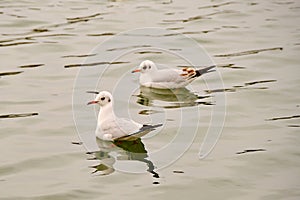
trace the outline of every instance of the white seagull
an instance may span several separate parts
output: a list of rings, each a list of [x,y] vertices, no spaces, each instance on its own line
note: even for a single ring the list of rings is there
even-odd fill
[[[144,60],[137,69],[133,70],[132,73],[138,72],[142,72],[139,79],[140,85],[147,87],[155,88],[160,89],[171,89],[182,88],[186,86],[198,77],[206,73],[208,73],[213,71],[215,70],[210,70],[216,66],[210,66],[202,69],[188,68],[188,67],[180,69],[157,69],[156,65],[152,61],[148,60]]]
[[[112,141],[116,139],[134,140],[148,133],[153,130],[157,127],[162,126],[162,124],[152,125],[143,125],[128,119],[118,118],[115,114],[113,110],[113,99],[112,94],[106,91],[99,92],[89,92],[97,94],[95,100],[88,102],[88,105],[92,104],[96,104],[100,105],[100,110],[98,116],[98,120],[97,127],[95,133],[97,138],[104,140],[108,140]]]

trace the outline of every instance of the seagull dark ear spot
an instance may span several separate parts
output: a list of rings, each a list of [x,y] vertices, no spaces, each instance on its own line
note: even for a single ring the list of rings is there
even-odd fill
[[[111,100],[112,99],[108,98],[108,102],[111,102]]]
[[[149,69],[151,69],[151,65],[150,64]]]

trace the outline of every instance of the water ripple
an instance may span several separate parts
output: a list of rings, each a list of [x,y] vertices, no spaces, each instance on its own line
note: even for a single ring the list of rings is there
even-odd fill
[[[284,49],[281,47],[276,47],[272,48],[267,48],[263,49],[251,50],[239,52],[235,53],[223,54],[214,55],[214,57],[232,57],[241,56],[255,54],[266,51],[282,50]]]
[[[103,62],[87,63],[71,64],[65,65],[64,68],[67,68],[82,67],[95,66],[100,65],[104,65],[108,64],[111,65],[122,64],[131,63],[126,61],[121,61],[111,62],[103,61]]]
[[[26,117],[35,116],[39,114],[35,112],[31,113],[27,113],[15,114],[10,114],[0,115],[0,118],[15,118]]]
[[[247,149],[243,151],[236,152],[236,154],[242,154],[256,152],[266,151],[266,149]]]
[[[2,72],[0,73],[0,77],[4,76],[15,75],[22,73],[24,72],[22,71],[15,71],[13,72]]]
[[[18,67],[20,68],[34,68],[46,65],[44,64],[40,64],[42,63],[38,64],[34,64],[22,65]]]
[[[292,119],[296,118],[300,118],[300,115],[291,115],[293,116],[289,116],[277,117],[266,119],[266,121],[270,121],[283,120]]]

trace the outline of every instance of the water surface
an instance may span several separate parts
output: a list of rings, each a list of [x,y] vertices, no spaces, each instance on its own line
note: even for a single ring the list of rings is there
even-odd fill
[[[299,108],[299,48],[300,41],[298,20],[300,6],[297,0],[286,1],[274,0],[264,2],[244,1],[141,1],[132,0],[120,1],[1,1],[0,6],[0,53],[1,57],[0,78],[1,95],[0,104],[0,148],[2,153],[0,157],[0,199],[113,199],[117,197],[124,199],[176,199],[188,196],[193,199],[299,199],[299,165]],[[120,77],[136,67],[142,60],[151,59],[163,66],[179,67],[187,64],[177,57],[146,46],[130,46],[129,41],[123,40],[109,51],[140,49],[124,56],[115,63],[105,60],[96,60],[97,56],[92,50],[99,44],[121,32],[143,27],[157,27],[174,32],[174,35],[159,35],[160,40],[182,34],[192,38],[204,47],[217,65],[217,71],[223,76],[224,88],[206,88],[205,83],[201,77],[192,84],[193,90],[182,92],[184,100],[165,99],[164,95],[138,89],[128,98],[116,98],[116,112],[120,115],[127,115],[129,109],[133,119],[137,121],[166,120],[163,131],[153,136],[142,140],[144,149],[149,152],[162,147],[174,138],[183,108],[189,122],[180,126],[188,134],[194,130],[195,120],[199,125],[193,144],[177,161],[167,167],[152,170],[160,176],[155,178],[145,164],[145,172],[136,174],[114,171],[103,176],[93,172],[100,159],[91,159],[93,155],[87,155],[84,146],[72,144],[79,141],[73,120],[72,107],[72,93],[76,75],[82,67],[100,67],[109,64],[113,66],[105,75],[106,85],[100,85],[109,89],[110,83],[117,81]],[[212,153],[202,161],[198,159],[199,149],[210,124],[211,114],[214,104],[214,96],[226,93],[226,118],[221,137]],[[138,84],[137,76],[128,74],[128,87],[134,87]],[[186,47],[179,40],[177,44],[170,44],[170,49],[177,52]],[[212,73],[205,77],[206,81],[212,83],[218,81],[216,76]],[[86,119],[86,127],[93,127],[96,119]],[[82,97],[86,99],[94,98],[93,94],[84,93]],[[95,108],[87,107],[88,111],[95,114]],[[200,111],[200,118],[194,114],[196,109]],[[155,160],[148,159],[156,166]],[[96,62],[86,62],[94,58]],[[88,88],[91,90],[103,88]]]

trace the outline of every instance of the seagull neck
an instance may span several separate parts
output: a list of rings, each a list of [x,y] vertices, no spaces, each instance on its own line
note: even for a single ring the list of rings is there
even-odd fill
[[[113,109],[113,108],[112,104],[108,104],[110,105],[106,105],[102,107],[101,108],[99,112],[98,118],[100,121],[108,119],[113,119],[115,116]]]

